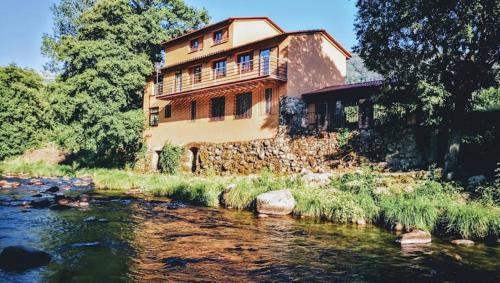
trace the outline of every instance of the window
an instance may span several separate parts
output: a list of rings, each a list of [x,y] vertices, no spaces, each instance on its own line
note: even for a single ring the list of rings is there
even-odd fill
[[[253,67],[253,54],[251,52],[247,53],[238,55],[237,60],[240,73],[243,73],[252,71]]]
[[[190,44],[191,52],[194,52],[202,49],[202,37],[191,40]]]
[[[170,105],[166,105],[164,111],[164,117],[166,118],[170,118],[172,115],[172,105],[168,104]]]
[[[163,93],[163,80],[164,76],[161,74],[157,74],[156,80],[154,88],[153,95],[162,95]]]
[[[213,33],[213,43],[214,45],[222,43],[225,41],[224,34],[228,31],[224,30],[220,30]]]
[[[200,83],[202,80],[202,66],[200,65],[198,66],[196,66],[191,69],[191,81],[193,84],[198,83]]]
[[[251,114],[252,100],[252,93],[244,93],[242,94],[238,94],[236,97],[236,115],[235,113],[236,118],[250,118],[252,113]]]
[[[192,121],[196,120],[196,101],[192,101],[191,104],[191,119]]]
[[[217,121],[218,120],[224,120],[225,112],[225,97],[215,97],[210,100],[210,116],[211,120]]]
[[[272,88],[268,88],[266,89],[265,90],[265,113],[267,114],[271,114],[272,108]]]
[[[153,108],[150,108],[149,121],[150,126],[156,126],[158,125],[159,117],[159,108],[157,107]]]
[[[174,91],[177,92],[181,92],[182,90],[182,71],[180,70],[175,72],[174,87]]]
[[[226,59],[222,60],[216,61],[213,63],[213,69],[214,79],[216,79],[221,78],[226,76],[226,69],[227,63]]]

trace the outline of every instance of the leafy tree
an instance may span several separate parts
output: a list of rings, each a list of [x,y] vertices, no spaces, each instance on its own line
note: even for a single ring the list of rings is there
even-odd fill
[[[388,88],[388,97],[409,103],[408,109],[421,115],[421,123],[439,124],[449,128],[448,149],[445,159],[444,176],[449,179],[455,177],[458,166],[458,156],[460,148],[464,115],[469,107],[473,93],[484,88],[498,85],[499,43],[500,2],[495,0],[457,0],[451,1],[429,0],[357,0],[358,10],[355,26],[359,43],[355,49],[364,60],[368,68],[379,73],[393,82],[392,86]]]
[[[473,109],[477,111],[481,111],[500,110],[500,88],[490,87],[492,88],[485,89],[481,91],[474,93],[472,99],[472,103]]]
[[[46,35],[44,39],[43,52],[51,57],[53,64],[61,67],[60,76],[51,87],[52,99],[59,124],[56,130],[59,142],[74,153],[77,158],[86,165],[115,166],[122,166],[135,160],[135,153],[141,149],[143,128],[145,123],[141,105],[145,79],[153,71],[153,63],[161,60],[161,41],[179,35],[208,21],[207,11],[190,8],[181,0],[63,0],[55,9],[55,31],[52,36]]]
[[[51,115],[50,108],[48,103],[42,78],[39,74],[32,70],[20,68],[14,65],[10,65],[5,67],[0,67],[0,160],[5,159],[7,157],[23,153],[27,149],[38,146],[42,141],[46,140],[48,132],[50,128]]]

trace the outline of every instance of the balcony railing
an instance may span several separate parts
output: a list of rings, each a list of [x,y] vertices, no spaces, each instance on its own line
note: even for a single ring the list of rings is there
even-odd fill
[[[202,69],[202,72],[192,73],[189,75],[183,75],[179,77],[175,77],[168,81],[165,80],[161,83],[156,84],[155,89],[155,95],[168,95],[175,94],[212,87],[237,82],[267,77],[283,81],[287,81],[287,62],[285,58],[264,57],[257,60],[251,60],[238,63],[228,63],[225,68]]]

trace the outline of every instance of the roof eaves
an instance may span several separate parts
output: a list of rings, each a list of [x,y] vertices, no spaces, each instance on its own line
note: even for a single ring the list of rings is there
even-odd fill
[[[197,33],[201,32],[205,30],[219,25],[223,25],[228,24],[236,20],[243,20],[260,19],[268,21],[268,22],[281,33],[285,33],[285,31],[273,21],[268,17],[262,16],[257,16],[253,17],[231,17],[221,21],[211,24],[205,26],[195,30],[186,33],[177,37],[167,40],[161,42],[160,44],[163,45],[178,41],[178,40],[183,39],[187,37],[192,36]]]
[[[350,89],[360,88],[367,87],[376,87],[381,86],[384,82],[384,80],[376,80],[372,81],[358,83],[334,85],[325,87],[317,90],[302,94],[305,95],[310,95],[324,93],[335,91]]]

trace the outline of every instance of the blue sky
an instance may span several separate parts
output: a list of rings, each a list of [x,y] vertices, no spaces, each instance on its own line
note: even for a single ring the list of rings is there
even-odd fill
[[[250,1],[236,0],[184,0],[189,4],[196,7],[204,7],[208,10],[213,22],[234,16],[268,16],[284,29],[288,31],[306,29],[322,28],[327,30],[341,43],[350,50],[356,42],[353,26],[356,9],[354,0],[254,0]],[[40,52],[42,34],[52,32],[52,13],[49,7],[59,0],[2,0],[0,11],[0,65],[6,65],[10,63],[15,63],[20,66],[33,68],[39,70],[43,69],[43,65],[47,60]]]

